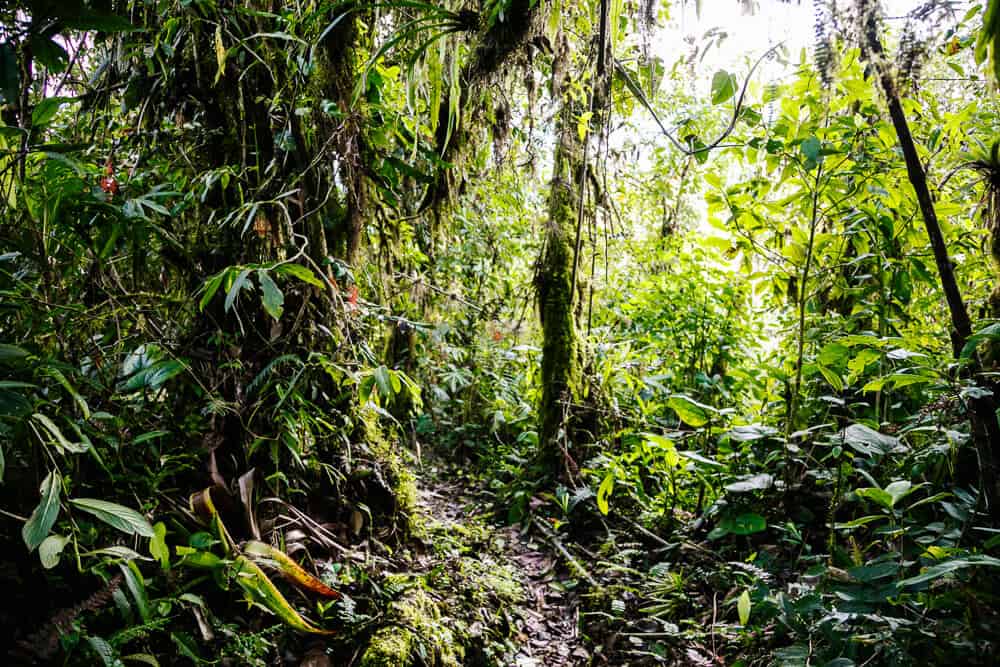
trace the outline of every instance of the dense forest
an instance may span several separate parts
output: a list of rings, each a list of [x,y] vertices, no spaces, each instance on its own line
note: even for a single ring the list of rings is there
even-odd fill
[[[409,667],[623,665],[995,665],[1000,647],[1000,0],[289,0],[10,0],[0,4],[0,612],[5,664]],[[777,29],[765,39],[752,21],[765,15]]]

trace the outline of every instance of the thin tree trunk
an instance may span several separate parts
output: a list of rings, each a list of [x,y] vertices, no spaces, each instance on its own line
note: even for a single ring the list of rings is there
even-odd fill
[[[560,447],[564,448],[571,425],[571,408],[578,398],[580,385],[579,343],[574,311],[573,273],[578,196],[583,175],[583,144],[576,130],[576,119],[584,110],[583,105],[567,94],[571,79],[563,74],[569,57],[567,43],[563,39],[558,46],[553,65],[553,96],[562,100],[563,105],[559,121],[544,243],[537,270],[536,283],[539,312],[543,331],[541,375],[543,388],[540,410],[540,459],[553,472],[560,463]]]
[[[950,313],[952,327],[951,340],[955,357],[959,358],[962,350],[972,333],[971,320],[960,292],[927,182],[926,174],[918,155],[893,77],[886,64],[884,49],[879,38],[874,8],[869,0],[858,0],[863,23],[863,40],[867,58],[876,70],[887,101],[888,110],[902,150],[909,180],[915,191]],[[994,523],[1000,522],[1000,508],[997,504],[998,497],[996,460],[1000,450],[1000,427],[996,414],[997,403],[994,397],[984,397],[970,400],[970,420],[974,443],[979,459],[979,471],[987,508]],[[981,481],[965,479],[961,482]]]

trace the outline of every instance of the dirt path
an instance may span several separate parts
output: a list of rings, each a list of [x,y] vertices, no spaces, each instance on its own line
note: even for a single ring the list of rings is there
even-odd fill
[[[419,485],[418,503],[421,510],[435,521],[458,528],[477,521],[491,532],[490,544],[502,559],[507,561],[518,574],[524,593],[524,602],[509,613],[514,622],[514,642],[517,646],[512,665],[516,667],[575,667],[588,664],[588,652],[579,633],[579,601],[575,594],[562,590],[559,582],[567,577],[557,555],[545,539],[525,533],[519,526],[499,527],[488,523],[485,518],[488,514],[487,503],[473,495],[467,487],[456,481],[435,479],[436,475],[428,475]]]

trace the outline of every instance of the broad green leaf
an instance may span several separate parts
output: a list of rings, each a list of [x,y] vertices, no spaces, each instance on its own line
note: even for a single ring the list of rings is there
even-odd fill
[[[930,382],[934,381],[936,378],[929,376],[917,375],[905,373],[894,373],[885,378],[887,384],[891,384],[894,389],[899,389],[908,386]]]
[[[69,56],[64,47],[55,42],[50,37],[33,36],[30,42],[33,58],[52,73],[59,73],[65,70],[69,60]]]
[[[224,310],[228,313],[237,299],[241,290],[249,284],[248,279],[251,269],[242,269],[239,273],[227,293],[224,304]]]
[[[248,600],[253,603],[274,614],[291,628],[307,633],[324,635],[335,634],[330,630],[325,630],[317,627],[301,616],[280,592],[262,570],[253,562],[244,556],[238,556],[235,561],[230,571],[236,582],[243,590]]]
[[[887,485],[884,490],[891,496],[893,507],[901,500],[923,486],[924,484],[915,486],[909,481],[902,480],[895,481]]]
[[[61,371],[54,367],[50,367],[45,370],[46,374],[55,379],[64,387],[76,403],[83,415],[84,420],[90,420],[90,412],[89,407],[86,401],[82,396],[69,381]]]
[[[876,378],[866,383],[862,388],[862,392],[877,392],[882,390],[888,382],[889,377],[879,377],[881,378]]]
[[[879,351],[871,349],[863,349],[848,362],[848,368],[851,373],[858,375],[863,372],[868,365],[880,359],[882,354]]]
[[[57,518],[61,491],[61,476],[53,469],[43,481],[40,488],[41,500],[25,524],[22,529],[22,537],[28,549],[32,551],[40,545],[48,535]]]
[[[901,444],[896,437],[883,434],[863,424],[852,424],[842,431],[843,442],[858,452],[868,456],[888,454],[900,448]]]
[[[719,526],[723,531],[737,535],[747,535],[756,533],[765,530],[767,525],[766,521],[763,516],[755,513],[745,513],[735,516],[727,516],[720,521]]]
[[[82,553],[81,556],[108,556],[116,559],[127,560],[143,560],[148,561],[152,559],[143,556],[131,548],[120,545],[111,546]]]
[[[78,498],[68,501],[73,505],[81,510],[90,514],[111,526],[123,532],[151,538],[155,536],[153,528],[142,514],[130,508],[104,500],[89,498]]]
[[[179,654],[191,660],[194,665],[200,665],[205,663],[198,653],[198,647],[194,639],[187,634],[182,632],[171,632],[170,636]]]
[[[170,435],[170,431],[160,430],[149,431],[136,437],[131,441],[130,445],[137,445],[166,436]]]
[[[212,570],[222,568],[227,562],[213,553],[179,545],[175,549],[176,554],[181,558],[178,564],[182,566],[189,566],[204,569],[208,569]]]
[[[165,382],[184,371],[186,367],[184,363],[178,360],[164,360],[155,363],[134,373],[123,386],[124,392],[131,392],[143,389],[155,390],[160,388]]]
[[[338,598],[341,594],[337,591],[332,589],[317,578],[305,571],[301,566],[282,551],[262,542],[250,540],[243,547],[243,553],[259,564],[266,565],[280,572],[283,576],[300,589],[314,593],[329,598]]]
[[[29,352],[18,346],[6,344],[0,344],[0,362],[4,362],[21,359],[28,356]]]
[[[39,547],[39,555],[43,568],[47,569],[51,569],[57,566],[59,562],[61,553],[71,538],[60,535],[50,535],[42,541]]]
[[[738,442],[747,442],[759,440],[765,438],[772,437],[778,434],[777,429],[759,424],[751,424],[749,425],[737,426],[731,429],[727,435],[732,439]]]
[[[1000,567],[1000,559],[984,555],[971,555],[931,566],[917,576],[902,580],[896,584],[899,589],[912,586],[934,580],[953,572],[970,567],[981,566]]]
[[[680,456],[673,441],[664,436],[650,433],[642,433],[648,444],[656,449],[663,458],[664,463],[671,468],[680,466]]]
[[[390,371],[386,366],[382,365],[374,370],[373,376],[381,398],[386,399],[391,398],[394,394],[390,377]]]
[[[288,263],[279,266],[274,269],[278,273],[291,276],[301,281],[320,288],[324,288],[324,283],[317,278],[311,269],[300,264]]]
[[[857,488],[854,492],[858,497],[865,498],[873,501],[886,509],[891,509],[894,503],[892,495],[880,488],[874,487]]]
[[[969,359],[975,351],[979,343],[986,340],[995,340],[1000,339],[1000,321],[989,325],[978,331],[968,338],[960,354],[961,359]]]
[[[751,610],[751,601],[749,591],[745,590],[740,596],[737,603],[737,607],[740,624],[745,627],[749,621]]]
[[[62,97],[50,97],[42,100],[35,106],[32,112],[32,127],[38,127],[43,126],[49,123],[54,117],[63,104],[74,101],[74,98]]]
[[[840,343],[829,343],[822,348],[817,358],[818,363],[827,366],[838,366],[845,361],[850,353],[850,349],[847,346]]]
[[[728,100],[734,96],[736,91],[737,85],[735,77],[725,70],[718,70],[713,77],[711,87],[711,98],[712,104],[720,104]]]
[[[154,534],[150,541],[150,553],[154,558],[158,560],[162,568],[167,571],[170,567],[169,549],[165,541],[166,531],[166,525],[162,522],[158,522],[153,525],[153,530]]]
[[[800,149],[802,153],[806,158],[806,168],[811,170],[815,168],[819,163],[822,146],[821,142],[815,137],[811,137],[800,143]]]
[[[89,447],[86,443],[74,443],[68,440],[55,423],[48,417],[40,413],[35,413],[31,418],[43,427],[50,437],[49,442],[62,452],[79,453],[83,453],[87,451]]]
[[[717,468],[721,467],[725,467],[725,464],[719,461],[707,457],[695,451],[686,450],[678,452],[681,456],[692,460],[697,463],[708,466]]]
[[[709,421],[709,408],[683,395],[674,395],[667,402],[668,407],[674,410],[680,419],[685,423],[696,428],[703,426]]]
[[[262,291],[262,302],[265,310],[274,320],[279,320],[283,311],[284,295],[267,272],[263,270],[258,270],[257,275]]]
[[[821,364],[816,364],[816,366],[824,378],[836,392],[842,392],[844,388],[843,381],[838,374],[829,368]]]
[[[143,621],[146,622],[150,620],[151,613],[148,596],[145,587],[145,582],[135,562],[130,560],[119,565],[128,589],[133,599]]]
[[[121,664],[117,657],[117,653],[110,643],[100,637],[87,635],[86,640],[90,647],[101,659],[101,663],[106,667],[116,667]]]
[[[607,515],[609,511],[608,497],[612,494],[615,482],[615,476],[613,472],[609,472],[603,479],[598,489],[596,496],[596,501],[598,508],[602,514]]]
[[[773,477],[769,474],[765,473],[761,473],[736,482],[731,483],[725,486],[726,490],[735,493],[744,493],[757,490],[762,490],[772,487],[774,483]]]
[[[228,273],[229,269],[226,269],[210,277],[205,283],[202,288],[203,293],[199,302],[199,310],[203,311],[210,302],[222,284]]]

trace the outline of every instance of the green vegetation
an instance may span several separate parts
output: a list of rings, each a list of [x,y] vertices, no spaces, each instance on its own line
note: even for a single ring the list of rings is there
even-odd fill
[[[599,0],[306,0],[290,3],[213,0],[41,0],[0,6],[0,577],[6,664],[411,666],[600,665],[993,665],[1000,646],[1000,384],[1000,60],[1000,1],[917,3],[889,14],[874,0],[813,0],[815,32],[806,48],[774,43],[717,68],[729,33],[715,28],[682,42],[674,22],[681,11],[708,26],[708,2]],[[710,11],[792,12],[778,1],[716,0]]]

